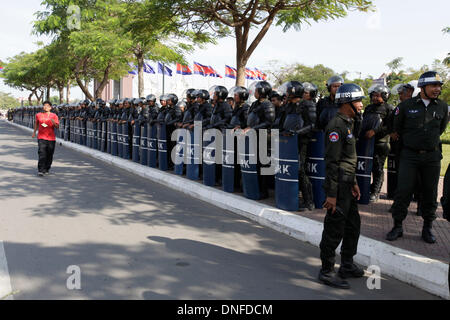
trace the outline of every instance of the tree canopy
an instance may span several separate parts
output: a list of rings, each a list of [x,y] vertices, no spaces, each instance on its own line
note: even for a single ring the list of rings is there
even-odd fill
[[[236,85],[243,85],[245,81],[245,68],[251,56],[261,41],[273,25],[281,26],[285,32],[291,28],[301,30],[302,26],[314,22],[325,21],[345,17],[350,10],[368,11],[374,8],[371,0],[337,0],[333,1],[325,0],[246,0],[239,1],[233,0],[190,0],[186,1],[170,0],[166,2],[175,13],[183,18],[183,25],[197,32],[204,32],[208,30],[218,37],[233,35],[236,41],[235,53],[236,57],[237,73]],[[256,36],[250,40],[250,29],[256,30]]]

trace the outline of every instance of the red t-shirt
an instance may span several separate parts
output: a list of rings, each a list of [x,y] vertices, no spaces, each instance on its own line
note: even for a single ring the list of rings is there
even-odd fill
[[[41,139],[50,141],[54,141],[56,140],[55,133],[55,127],[52,122],[51,120],[52,118],[55,122],[55,123],[59,125],[59,120],[57,115],[53,113],[48,114],[44,112],[43,112],[36,114],[36,122],[38,130],[38,139]]]

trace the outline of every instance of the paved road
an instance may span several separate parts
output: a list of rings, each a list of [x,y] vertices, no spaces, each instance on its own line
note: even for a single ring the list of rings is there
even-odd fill
[[[12,289],[17,292],[13,299],[347,299],[435,299],[435,297],[391,278],[383,277],[380,290],[367,290],[366,279],[351,279],[352,290],[341,291],[318,284],[316,279],[320,264],[319,249],[262,226],[250,220],[174,191],[57,145],[53,167],[54,175],[42,178],[36,176],[37,158],[37,144],[27,132],[0,122],[0,238],[3,242]],[[67,268],[72,265],[79,266],[81,271],[81,290],[68,290],[66,284],[68,277]]]

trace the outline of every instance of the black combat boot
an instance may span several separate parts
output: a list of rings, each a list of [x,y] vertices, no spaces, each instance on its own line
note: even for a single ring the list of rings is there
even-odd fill
[[[300,186],[301,190],[301,193],[303,197],[303,201],[300,203],[299,207],[299,211],[303,212],[304,211],[308,210],[310,211],[314,210],[312,186],[311,184],[306,184],[302,183]]]
[[[392,230],[387,234],[386,239],[386,240],[393,241],[397,239],[398,238],[403,236],[403,233],[402,222],[396,221],[394,221],[394,226]]]
[[[339,276],[344,279],[349,278],[358,278],[363,277],[365,273],[363,269],[359,268],[356,264],[353,263],[353,260],[342,260],[341,266],[340,267],[338,271]]]
[[[426,242],[432,244],[436,242],[436,239],[432,232],[432,222],[430,221],[424,221],[424,223],[422,231],[422,239]]]
[[[318,277],[319,281],[326,285],[337,288],[342,289],[350,289],[350,285],[349,284],[346,280],[339,277],[336,273],[334,269],[335,268],[327,269],[322,268],[319,273]]]

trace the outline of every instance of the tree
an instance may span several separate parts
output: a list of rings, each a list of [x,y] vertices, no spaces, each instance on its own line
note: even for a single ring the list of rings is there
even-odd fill
[[[33,94],[37,99],[37,103],[39,104],[43,96],[44,90],[48,83],[46,78],[44,72],[40,58],[42,57],[37,53],[27,53],[23,52],[8,59],[3,71],[0,75],[4,80],[5,84],[11,87],[22,91],[25,90],[30,91],[28,98],[29,104],[32,105],[32,100]]]
[[[70,54],[70,50],[68,50],[67,43],[57,40],[45,47],[46,51],[42,62],[45,66],[48,74],[48,78],[51,79],[54,88],[58,90],[59,96],[59,103],[62,104],[64,100],[64,88],[68,88],[69,93],[71,84],[75,79],[73,72],[75,65],[74,59]],[[67,96],[67,101],[69,100],[69,96]]]
[[[398,70],[402,65],[403,57],[400,57],[396,58],[386,64],[391,71],[394,72]]]
[[[145,59],[170,63],[180,62],[186,64],[184,54],[194,50],[193,43],[200,47],[203,43],[214,42],[214,39],[203,33],[196,33],[189,31],[184,31],[180,26],[180,19],[169,9],[164,1],[152,0],[147,0],[143,2],[130,2],[122,15],[122,23],[124,30],[132,39],[134,43],[132,50],[138,67],[138,87],[139,97],[143,96],[144,87],[143,72]]]
[[[372,0],[263,0],[245,0],[240,1],[232,0],[194,0],[182,1],[172,0],[165,1],[175,15],[183,17],[184,24],[193,30],[198,31],[211,30],[215,36],[225,36],[233,34],[236,41],[236,58],[237,74],[236,85],[243,85],[245,81],[245,68],[251,56],[272,25],[282,26],[284,32],[291,28],[300,30],[303,24],[311,24],[312,21],[316,22],[345,17],[348,11],[354,9],[367,12],[373,8]],[[256,32],[256,36],[251,40],[249,34],[252,27]]]
[[[46,11],[35,13],[38,19],[34,26],[36,33],[41,34],[54,35],[54,41],[59,41],[67,46],[67,56],[72,58],[74,62],[73,72],[78,85],[87,97],[92,100],[100,97],[109,79],[117,79],[126,74],[128,68],[127,64],[132,58],[131,50],[134,42],[123,31],[120,18],[125,9],[125,3],[118,0],[99,0],[95,1],[85,0],[70,1],[62,0],[44,0],[43,3],[46,7]],[[78,5],[80,9],[80,24],[75,26],[68,23],[73,13],[69,10],[69,5]],[[89,91],[85,83],[86,79],[94,79],[99,82],[93,96]]]
[[[268,71],[269,76],[275,79],[274,86],[278,86],[287,81],[297,80],[303,82],[309,82],[315,84],[318,88],[320,94],[324,96],[327,92],[326,85],[326,81],[332,76],[337,74],[334,70],[321,64],[312,67],[306,66],[302,64],[295,64],[284,66],[279,66],[277,62],[272,62],[270,63],[276,67]],[[340,74],[345,78],[346,74]]]
[[[448,53],[446,58],[442,62],[448,66],[450,66],[450,53]],[[444,34],[445,33],[450,34],[450,27],[447,27],[442,30]]]
[[[17,107],[19,104],[18,100],[12,96],[8,93],[0,92],[0,108],[6,109],[13,108]]]

